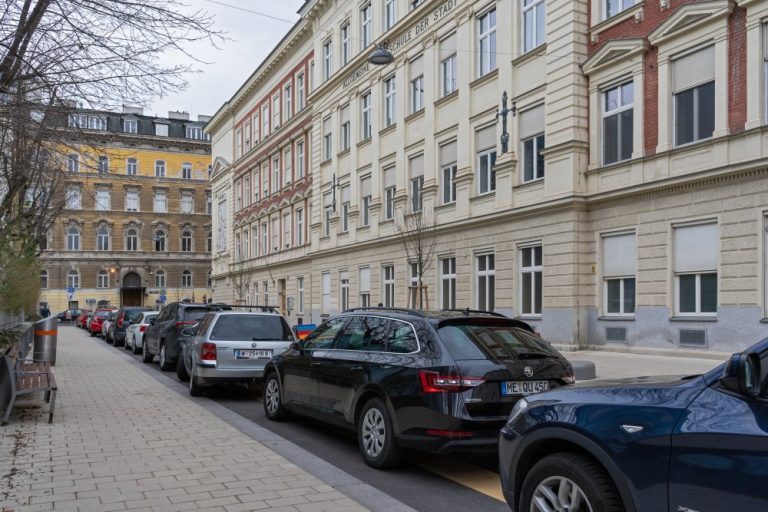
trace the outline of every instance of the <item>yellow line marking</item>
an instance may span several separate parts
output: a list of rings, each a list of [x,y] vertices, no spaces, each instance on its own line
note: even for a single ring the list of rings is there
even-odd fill
[[[450,460],[446,457],[434,458],[426,454],[418,454],[411,457],[411,462],[431,472],[500,501],[505,502],[501,487],[499,474],[473,465],[464,461]]]

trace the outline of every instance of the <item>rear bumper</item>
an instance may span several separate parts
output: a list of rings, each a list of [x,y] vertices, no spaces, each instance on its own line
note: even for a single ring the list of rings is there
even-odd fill
[[[496,434],[491,432],[484,432],[484,433],[466,437],[435,436],[424,434],[408,434],[398,436],[398,445],[407,448],[427,452],[440,454],[455,453],[495,453],[498,448],[498,438]]]
[[[257,379],[263,378],[264,374],[264,368],[254,369],[224,369],[215,367],[196,365],[195,370],[195,376],[202,384],[206,385],[218,383],[237,382],[248,382]]]

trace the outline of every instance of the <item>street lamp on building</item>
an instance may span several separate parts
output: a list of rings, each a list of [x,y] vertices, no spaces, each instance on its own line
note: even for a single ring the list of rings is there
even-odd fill
[[[391,52],[389,52],[386,48],[382,46],[376,45],[375,50],[370,54],[368,58],[368,62],[374,65],[380,66],[389,64],[393,62],[394,58]]]

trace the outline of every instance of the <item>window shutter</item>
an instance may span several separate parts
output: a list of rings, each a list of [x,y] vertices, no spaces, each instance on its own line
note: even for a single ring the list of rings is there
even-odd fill
[[[675,227],[674,235],[674,266],[675,272],[686,272],[713,271],[717,270],[719,260],[720,248],[718,227],[716,223],[703,224]]]
[[[636,273],[636,235],[634,234],[614,235],[603,236],[603,277],[609,277],[634,276]]]
[[[424,155],[423,154],[416,156],[409,158],[409,170],[411,179],[419,177],[424,175]]]
[[[371,288],[370,279],[370,268],[360,268],[360,293],[369,293]]]
[[[326,207],[331,207],[332,205],[332,193],[330,192],[326,192],[323,196],[323,206]]]
[[[441,145],[439,151],[440,165],[445,166],[451,164],[456,163],[457,159],[457,142],[453,141],[448,143]]]
[[[421,55],[410,62],[409,80],[412,80],[419,76],[424,74],[424,60]]]
[[[715,72],[715,63],[714,46],[710,46],[694,53],[679,58],[673,61],[673,92],[676,93],[714,80]]]
[[[345,203],[350,202],[350,188],[348,185],[341,188],[341,197],[342,203]]]
[[[362,197],[371,196],[372,194],[371,179],[370,177],[366,177],[361,180],[361,195]]]
[[[545,112],[544,105],[540,105],[526,110],[520,113],[520,119],[519,123],[520,131],[520,138],[524,139],[543,132],[545,128]]]
[[[440,42],[440,61],[444,60],[457,52],[457,37],[455,32]]]
[[[340,122],[342,125],[350,121],[350,106],[347,104],[341,109],[340,114]]]
[[[396,177],[395,173],[396,171],[395,167],[391,167],[384,170],[383,173],[383,177],[384,189],[394,187],[396,183]]]
[[[340,270],[339,275],[340,280],[349,280],[349,272],[347,271],[341,271]]]
[[[328,117],[323,120],[323,134],[326,135],[330,133],[331,131],[331,119],[332,118]]]
[[[476,131],[476,150],[479,151],[488,149],[496,147],[496,127],[497,126],[493,125]]]

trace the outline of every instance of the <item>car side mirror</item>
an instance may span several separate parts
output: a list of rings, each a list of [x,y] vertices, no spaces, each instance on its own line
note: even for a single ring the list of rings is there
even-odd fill
[[[759,356],[754,353],[738,353],[732,355],[727,364],[722,378],[720,380],[721,385],[728,390],[750,398],[755,398],[759,396],[761,391],[761,384],[760,380],[761,376],[761,364]]]
[[[299,352],[303,351],[304,346],[304,342],[302,341],[294,341],[289,345],[289,349],[293,351],[299,351]]]

